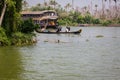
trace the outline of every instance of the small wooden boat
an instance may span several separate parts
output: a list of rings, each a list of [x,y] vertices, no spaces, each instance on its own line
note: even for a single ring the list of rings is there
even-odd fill
[[[82,29],[81,29],[77,31],[65,32],[49,32],[51,31],[45,32],[41,32],[40,30],[36,29],[36,32],[46,34],[80,34],[82,31]]]

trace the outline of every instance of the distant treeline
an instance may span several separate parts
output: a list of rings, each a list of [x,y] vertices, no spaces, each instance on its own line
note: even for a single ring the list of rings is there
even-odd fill
[[[90,9],[86,6],[85,6],[81,8],[77,7],[79,8],[73,9],[73,6],[69,3],[68,3],[63,7],[55,0],[50,0],[46,2],[45,0],[43,4],[39,3],[36,5],[28,8],[28,4],[25,0],[23,6],[23,10],[38,11],[46,10],[50,10],[52,9],[57,11],[59,15],[59,19],[58,21],[60,25],[69,25],[73,26],[81,24],[101,24],[102,26],[106,26],[112,24],[120,24],[120,14],[119,16],[120,9],[119,11],[120,6],[117,5],[118,1],[117,0],[113,1],[112,2],[112,3],[115,2],[115,5],[113,5],[109,4],[109,9],[107,9],[105,8],[105,4],[107,0],[103,1],[105,0],[103,0],[102,5],[102,9],[99,9],[98,11],[98,5],[96,4],[92,5],[96,8],[94,8],[95,10],[90,11]]]

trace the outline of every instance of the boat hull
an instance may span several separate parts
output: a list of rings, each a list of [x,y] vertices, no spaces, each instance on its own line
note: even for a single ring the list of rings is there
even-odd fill
[[[46,32],[42,32],[37,29],[36,28],[36,32],[44,34],[80,34],[82,31],[82,29],[78,30],[78,31],[66,32],[49,32],[51,31]]]

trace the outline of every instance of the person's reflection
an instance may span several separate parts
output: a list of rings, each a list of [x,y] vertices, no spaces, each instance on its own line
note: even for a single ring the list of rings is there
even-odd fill
[[[22,65],[21,56],[17,49],[15,49],[11,47],[3,47],[5,48],[0,48],[0,80],[22,80],[22,79],[21,76],[22,78],[21,74],[23,70]]]

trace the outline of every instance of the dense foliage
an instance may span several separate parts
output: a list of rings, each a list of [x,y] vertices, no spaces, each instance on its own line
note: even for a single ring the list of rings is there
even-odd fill
[[[5,14],[3,20],[2,26],[5,26],[3,27],[6,31],[7,35],[11,36],[10,35],[10,34],[17,31],[18,27],[19,24],[20,26],[20,16],[19,12],[21,11],[22,1],[23,0],[2,0],[1,3],[3,3],[3,4],[0,4],[3,6],[0,7],[1,11],[0,9],[1,12],[4,4],[4,3],[7,5]],[[3,1],[7,1],[5,2]]]
[[[19,28],[20,32],[25,33],[30,33],[34,31],[38,26],[39,28],[39,26],[34,24],[32,20],[33,19],[30,19],[23,21],[19,27],[20,29]]]
[[[33,24],[32,20],[22,21],[21,18],[20,12],[22,8],[22,0],[0,0],[0,15],[2,12],[2,10],[4,6],[5,3],[7,7],[6,8],[5,14],[3,20],[2,24],[2,28],[0,28],[0,46],[11,45],[21,45],[30,44],[35,42],[35,40],[33,40],[33,36],[36,36],[32,34],[34,33],[32,33],[36,27],[37,26]]]
[[[4,29],[2,28],[0,28],[0,45],[3,45],[1,46],[6,45],[10,45],[10,42],[6,34]]]
[[[87,15],[83,15],[79,12],[77,12],[71,13],[73,12],[69,13],[68,15],[64,16],[60,16],[60,19],[58,21],[60,25],[66,25],[66,24],[74,26],[81,24],[101,24],[101,20],[96,18],[95,18],[88,13],[85,14]]]
[[[10,37],[11,43],[11,45],[15,45],[19,46],[28,45],[36,42],[36,40],[32,37],[36,35],[34,34],[27,34],[19,32],[15,32],[14,34],[13,32],[11,39]]]

